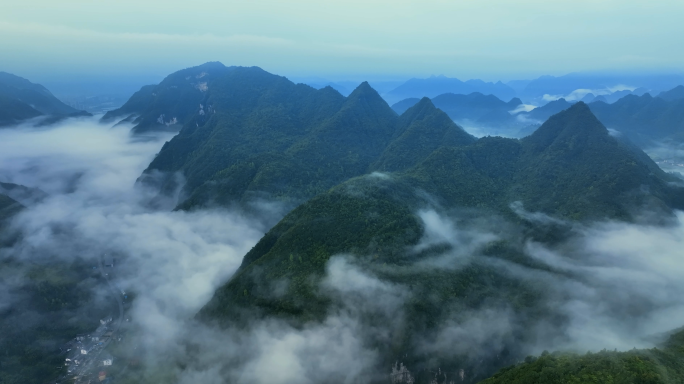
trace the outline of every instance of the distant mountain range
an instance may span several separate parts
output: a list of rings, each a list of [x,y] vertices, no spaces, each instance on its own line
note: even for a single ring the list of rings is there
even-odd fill
[[[615,98],[626,96],[625,90],[640,95],[646,92],[652,92],[656,94],[675,87],[684,84],[684,75],[676,74],[652,75],[645,75],[582,73],[572,73],[562,76],[543,76],[527,83],[518,92],[518,96],[525,100],[530,101],[540,99],[546,95],[578,101],[586,94],[591,93],[596,96],[603,94],[608,98],[613,92],[623,92],[615,94]],[[609,102],[614,101],[609,98]]]
[[[684,85],[680,85],[668,91],[664,91],[659,94],[658,97],[667,101],[670,102],[682,99],[684,99]]]
[[[296,83],[302,83],[310,86],[316,89],[321,89],[329,86],[337,91],[345,97],[350,95],[353,90],[357,88],[362,81],[330,81],[318,78],[291,78],[291,80]],[[406,81],[379,80],[371,81],[369,83],[378,93],[382,95],[390,91],[403,84]]]
[[[86,115],[87,113],[75,109],[63,103],[50,93],[46,88],[41,85],[32,83],[26,79],[4,72],[0,72],[0,126],[12,125],[24,120],[40,116],[60,117]]]
[[[426,79],[411,79],[394,89],[384,94],[383,97],[391,104],[407,98],[419,98],[426,97],[433,98],[439,95],[447,93],[460,94],[470,94],[476,92],[487,95],[491,94],[503,100],[509,100],[516,96],[516,92],[512,88],[501,82],[494,83],[486,82],[477,79],[464,81],[454,78],[450,78],[443,76],[433,76]]]
[[[464,81],[444,76],[433,76],[421,79],[414,78],[400,84],[393,82],[381,82],[370,82],[390,105],[410,98],[418,99],[425,97],[433,98],[439,95],[449,93],[466,95],[477,92],[486,95],[493,95],[506,102],[516,97],[528,104],[542,105],[546,102],[562,98],[572,102],[582,101],[586,103],[597,101],[612,103],[629,94],[640,96],[648,92],[654,95],[684,84],[684,75],[673,74],[667,75],[621,75],[593,73],[573,73],[563,76],[543,76],[533,80],[514,80],[506,82],[487,82],[476,79]],[[358,84],[354,82],[329,82],[319,79],[304,82],[318,89],[328,85],[347,96]],[[394,87],[387,87],[396,83]]]
[[[620,132],[642,147],[650,146],[656,141],[671,139],[684,140],[684,116],[682,112],[684,105],[684,86],[679,86],[669,91],[662,92],[655,98],[647,93],[641,96],[629,93],[612,104],[598,100],[588,104],[601,122],[610,128]],[[467,128],[485,128],[486,134],[513,137],[524,137],[534,132],[538,125],[553,115],[569,108],[574,104],[562,98],[525,112],[523,103],[516,98],[506,103],[492,95],[486,96],[478,93],[467,95],[444,94],[433,98],[433,104],[448,114],[457,123]],[[401,113],[416,103],[419,99],[411,98],[400,101],[392,106],[396,113]]]

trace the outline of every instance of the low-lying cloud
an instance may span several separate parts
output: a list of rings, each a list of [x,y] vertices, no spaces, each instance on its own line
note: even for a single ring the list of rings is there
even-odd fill
[[[136,296],[125,316],[130,319],[129,333],[137,349],[130,352],[149,369],[139,373],[141,381],[162,369],[179,383],[268,382],[278,383],[371,382],[388,379],[390,369],[377,345],[391,346],[406,327],[406,303],[417,298],[411,286],[388,281],[358,262],[354,255],[336,255],[329,260],[319,293],[336,301],[324,321],[297,326],[276,319],[260,320],[245,329],[221,329],[197,323],[192,318],[239,266],[243,257],[268,228],[263,224],[283,215],[283,209],[268,202],[271,218],[248,216],[242,212],[217,209],[188,212],[170,210],[173,204],[154,209],[148,203],[157,193],[135,186],[135,180],[170,136],[164,134],[132,141],[127,126],[107,127],[89,119],[70,119],[56,126],[38,129],[26,126],[0,130],[0,143],[11,143],[0,154],[0,180],[42,189],[48,196],[32,204],[13,221],[13,228],[23,235],[19,242],[1,252],[2,257],[34,262],[47,258],[69,262],[80,258],[95,265],[103,254],[115,255],[118,261],[112,273],[117,287]],[[447,249],[404,267],[406,271],[457,270],[475,262],[501,271],[508,277],[547,284],[553,310],[568,320],[560,327],[540,321],[532,331],[540,336],[520,344],[518,352],[537,353],[544,349],[591,350],[653,346],[658,336],[684,324],[684,269],[684,213],[678,213],[670,226],[605,222],[579,226],[527,210],[515,203],[510,208],[525,221],[541,226],[560,225],[572,228],[572,237],[554,245],[522,240],[521,253],[544,268],[534,268],[484,253],[484,248],[493,243],[517,238],[521,234],[502,218],[429,209],[416,212],[426,230],[420,244],[405,251],[417,255],[431,249]],[[486,304],[476,309],[460,310],[428,333],[411,335],[414,352],[442,359],[494,354],[512,342],[519,327],[519,315],[512,307]],[[4,289],[22,283],[16,279],[2,282]],[[449,375],[471,377],[467,370]],[[101,295],[111,295],[104,286]]]
[[[581,88],[573,91],[566,95],[558,95],[544,94],[542,97],[542,101],[547,102],[558,100],[562,98],[570,102],[577,101],[592,93],[595,96],[606,96],[611,95],[616,92],[627,91],[631,92],[638,88],[635,87],[619,84],[614,86],[596,89],[587,89]]]

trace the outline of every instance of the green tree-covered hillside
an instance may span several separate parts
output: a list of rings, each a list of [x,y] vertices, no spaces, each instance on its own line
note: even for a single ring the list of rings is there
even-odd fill
[[[625,384],[672,384],[684,382],[684,332],[680,331],[672,335],[660,348],[620,352],[604,351],[582,355],[556,352],[552,354],[546,352],[537,358],[531,357],[526,358],[525,362],[505,368],[490,378],[482,381],[481,384],[564,384],[568,383]]]
[[[202,108],[160,152],[141,177],[141,181],[149,184],[158,183],[160,190],[170,192],[178,186],[176,174],[180,172],[185,177],[183,209],[214,204],[225,205],[248,202],[260,198],[274,199],[292,203],[302,202],[350,178],[379,169],[404,169],[442,145],[469,144],[475,140],[427,100],[399,117],[367,83],[362,84],[346,98],[330,87],[317,90],[302,84],[295,84],[284,78],[270,74],[258,68],[234,68],[224,76],[212,82]],[[407,145],[420,151],[403,151]]]
[[[523,140],[496,138],[484,138],[468,145],[442,145],[425,158],[419,145],[396,146],[404,158],[411,159],[415,150],[417,163],[408,169],[401,163],[396,173],[375,173],[348,181],[302,204],[271,229],[245,257],[239,271],[216,294],[197,316],[204,321],[225,324],[249,324],[254,318],[277,317],[296,322],[319,321],[341,304],[332,297],[320,292],[330,258],[335,255],[353,255],[354,263],[386,281],[409,288],[411,298],[403,304],[404,326],[393,331],[393,343],[377,345],[389,362],[401,356],[414,367],[427,370],[438,367],[468,367],[472,380],[484,378],[498,368],[516,360],[519,346],[534,336],[527,331],[540,321],[561,327],[565,318],[551,309],[555,296],[543,282],[517,278],[496,267],[492,260],[551,273],[559,273],[527,257],[521,248],[526,236],[553,243],[557,234],[524,222],[515,210],[541,211],[566,220],[614,219],[631,220],[640,206],[659,207],[664,215],[684,205],[682,189],[670,185],[670,178],[642,153],[617,141],[593,115],[585,104],[580,103],[552,117],[533,135]],[[432,356],[415,348],[417,338],[436,331],[449,322],[465,321],[465,314],[504,306],[514,313],[516,324],[491,355],[482,356],[465,351],[448,356]],[[427,207],[448,211],[474,212],[475,217],[496,217],[498,235],[483,244],[477,256],[460,267],[428,268],[418,266],[441,254],[459,251],[456,245],[444,242],[425,247],[420,245],[425,235],[425,221],[419,213]],[[420,115],[420,107],[406,112]],[[421,108],[430,109],[425,100]]]

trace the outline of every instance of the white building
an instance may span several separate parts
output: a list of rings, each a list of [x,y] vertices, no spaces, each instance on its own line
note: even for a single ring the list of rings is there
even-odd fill
[[[81,354],[86,355],[88,354],[88,351],[85,349],[81,349]]]
[[[103,360],[103,365],[106,366],[111,366],[113,362],[113,360],[111,359],[107,359]]]

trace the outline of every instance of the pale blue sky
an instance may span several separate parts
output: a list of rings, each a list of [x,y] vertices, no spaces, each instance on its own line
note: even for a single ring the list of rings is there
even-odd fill
[[[236,1],[52,0],[23,0],[0,2],[0,69],[26,76],[116,74],[164,75],[181,68],[217,60],[227,65],[256,65],[275,73],[291,76],[318,76],[331,79],[394,78],[420,77],[436,74],[462,78],[509,79],[592,70],[684,71],[684,1],[680,0],[455,0],[410,0],[280,1],[266,0]]]

